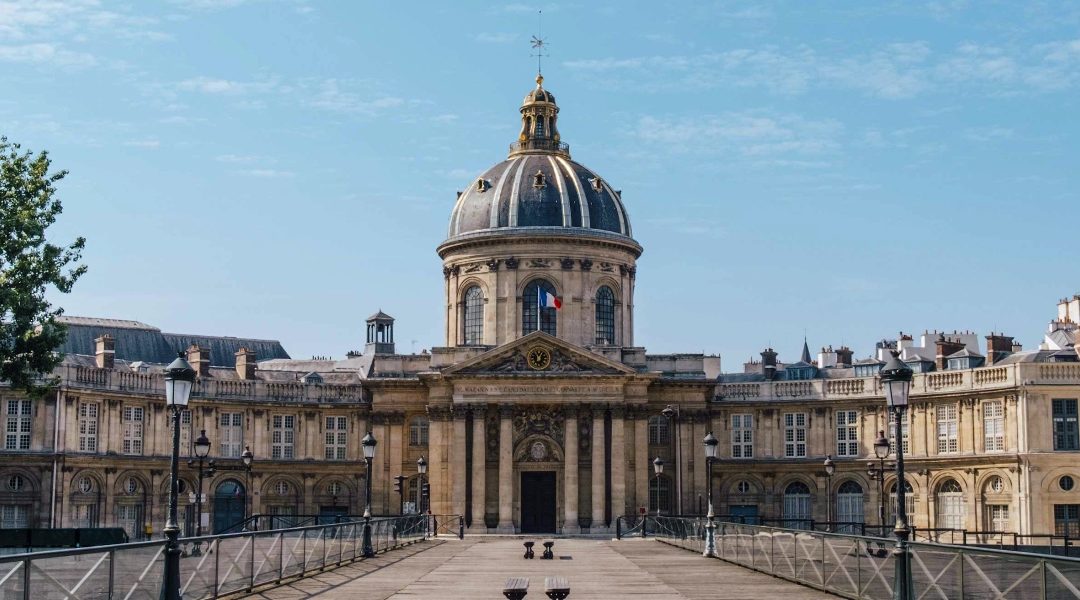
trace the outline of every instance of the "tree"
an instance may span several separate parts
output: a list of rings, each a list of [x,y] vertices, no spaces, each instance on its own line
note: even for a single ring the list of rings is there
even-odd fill
[[[50,172],[50,160],[47,153],[20,152],[20,145],[0,136],[0,380],[33,394],[43,392],[42,379],[58,365],[63,357],[55,351],[66,340],[66,328],[55,320],[64,311],[50,304],[45,297],[47,290],[53,288],[62,293],[70,292],[74,284],[86,271],[86,265],[67,267],[80,260],[85,241],[81,236],[68,246],[59,246],[48,242],[44,234],[62,211],[62,204],[55,196],[57,183],[67,175],[67,171]]]

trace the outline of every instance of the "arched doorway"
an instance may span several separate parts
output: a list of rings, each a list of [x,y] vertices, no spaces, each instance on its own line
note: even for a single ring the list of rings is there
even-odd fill
[[[215,534],[229,530],[230,533],[238,530],[233,528],[246,518],[246,491],[243,485],[237,481],[230,479],[216,485],[214,496],[214,525],[213,530]]]
[[[785,489],[783,499],[783,509],[784,527],[794,529],[809,529],[811,523],[810,490],[805,483],[798,481],[789,484]]]
[[[949,478],[940,484],[936,496],[937,520],[936,527],[948,529],[964,529],[964,495],[961,487],[956,480]]]
[[[836,520],[841,523],[837,526],[836,531],[842,533],[860,533],[862,529],[857,526],[865,522],[864,507],[864,495],[862,487],[856,481],[848,480],[841,484],[837,491],[836,500]]]

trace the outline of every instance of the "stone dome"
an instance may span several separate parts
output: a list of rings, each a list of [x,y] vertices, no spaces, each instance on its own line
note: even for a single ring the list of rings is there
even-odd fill
[[[457,238],[534,231],[538,228],[559,229],[559,233],[632,237],[630,222],[619,193],[596,173],[570,158],[569,147],[561,141],[556,124],[559,111],[553,95],[542,87],[543,78],[538,75],[536,88],[526,95],[521,110],[522,125],[518,141],[511,145],[509,158],[493,166],[471,182],[459,195],[450,217],[448,242]]]

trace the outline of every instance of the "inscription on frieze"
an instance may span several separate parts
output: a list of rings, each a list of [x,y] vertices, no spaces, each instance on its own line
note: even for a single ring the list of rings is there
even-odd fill
[[[455,387],[456,393],[471,395],[606,395],[619,395],[622,391],[622,385],[583,385],[579,384],[549,385],[481,384],[468,384]]]

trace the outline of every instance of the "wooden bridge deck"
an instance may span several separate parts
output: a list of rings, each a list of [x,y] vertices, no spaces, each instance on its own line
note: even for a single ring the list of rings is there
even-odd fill
[[[768,598],[772,600],[835,598],[819,591],[650,540],[611,541],[583,539],[557,539],[554,560],[541,560],[539,550],[534,560],[524,560],[521,538],[476,538],[424,542],[274,588],[252,596],[268,600],[284,600],[348,598],[352,600],[461,599],[502,599],[501,588],[507,576],[530,577],[529,599],[544,599],[544,577],[558,575],[569,579],[572,598],[596,600],[636,597],[660,600],[679,599]]]

